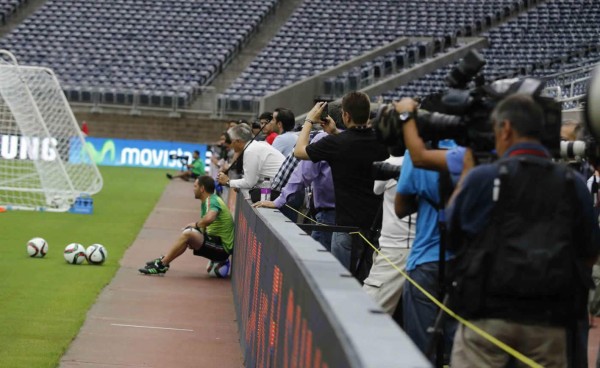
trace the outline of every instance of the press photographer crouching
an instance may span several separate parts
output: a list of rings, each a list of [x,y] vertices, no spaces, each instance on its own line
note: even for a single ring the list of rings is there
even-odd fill
[[[195,179],[201,176],[205,175],[205,168],[201,158],[200,157],[200,153],[198,150],[194,150],[192,157],[192,162],[188,164],[189,160],[189,156],[178,156],[175,154],[170,155],[169,158],[175,160],[180,160],[182,165],[182,171],[178,174],[173,175],[169,173],[165,174],[168,179],[180,178],[183,180],[187,181],[190,179]]]
[[[552,162],[550,153],[542,142],[547,123],[541,105],[529,95],[513,94],[502,100],[493,110],[492,117],[496,151],[500,159],[494,163],[477,166],[470,171],[459,187],[449,207],[450,247],[456,254],[451,304],[455,311],[480,328],[503,341],[509,342],[510,346],[544,367],[567,367],[567,334],[574,333],[577,320],[584,315],[591,278],[591,267],[599,252],[600,241],[598,224],[593,211],[591,197],[582,178],[566,166]],[[452,355],[452,365],[458,367],[482,366],[491,367],[505,367],[509,359],[508,354],[473,332],[460,325],[456,333]]]

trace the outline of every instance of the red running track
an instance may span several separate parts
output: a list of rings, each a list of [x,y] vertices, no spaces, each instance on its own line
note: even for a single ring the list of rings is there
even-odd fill
[[[81,367],[165,367],[192,368],[204,367],[235,368],[244,367],[236,322],[230,280],[210,279],[205,270],[207,260],[192,255],[189,251],[171,264],[171,268],[165,276],[143,276],[136,271],[147,261],[164,253],[179,234],[182,225],[199,220],[200,201],[194,199],[191,183],[173,180],[168,186],[134,242],[120,262],[121,266],[114,279],[107,285],[90,311],[81,330],[61,360],[60,367],[68,368]]]

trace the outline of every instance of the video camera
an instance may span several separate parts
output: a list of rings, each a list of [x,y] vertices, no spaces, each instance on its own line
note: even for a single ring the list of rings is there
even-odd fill
[[[400,175],[401,170],[401,166],[391,164],[387,162],[381,161],[376,161],[378,162],[373,162],[372,167],[372,176],[374,180],[379,180],[386,181],[390,179],[398,179]]]
[[[189,163],[190,156],[186,155],[182,155],[172,154],[168,156],[170,157],[169,158],[173,160],[180,160],[180,162],[182,166],[182,170],[183,170],[187,169],[188,161]]]
[[[540,95],[544,86],[544,81],[530,78],[497,81],[487,86],[480,72],[485,64],[483,57],[475,51],[470,51],[450,72],[446,79],[449,89],[445,91],[427,96],[422,102],[416,114],[416,121],[419,134],[424,141],[433,143],[434,147],[442,139],[452,139],[459,145],[472,148],[476,155],[490,155],[495,145],[493,126],[490,120],[491,113],[498,102],[508,95],[515,93],[527,94],[531,96],[542,106],[545,116],[544,130],[542,134],[542,142],[555,157],[559,156],[560,146],[561,104],[549,97]],[[378,135],[378,139],[389,146],[403,144],[402,124],[392,104],[380,106],[372,123]],[[467,88],[474,81],[474,87]]]

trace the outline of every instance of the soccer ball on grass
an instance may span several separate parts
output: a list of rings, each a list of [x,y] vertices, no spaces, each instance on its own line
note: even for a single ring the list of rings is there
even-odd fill
[[[45,256],[48,250],[48,243],[44,239],[39,237],[35,237],[28,241],[27,246],[27,252],[30,257],[35,257],[40,258]]]
[[[86,258],[86,253],[85,249],[81,244],[77,243],[72,243],[67,245],[64,251],[64,257],[67,263],[72,264],[81,264]]]
[[[85,252],[86,258],[88,263],[95,265],[100,265],[104,263],[106,259],[108,254],[106,248],[100,244],[93,244],[88,247]]]

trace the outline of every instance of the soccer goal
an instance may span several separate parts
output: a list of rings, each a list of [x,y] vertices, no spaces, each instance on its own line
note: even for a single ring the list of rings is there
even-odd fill
[[[56,77],[50,69],[39,67],[18,65],[14,56],[8,51],[0,50],[0,208],[9,210],[13,209],[47,211],[67,211],[76,198],[82,195],[93,195],[102,189],[102,178],[84,143],[84,138]]]

